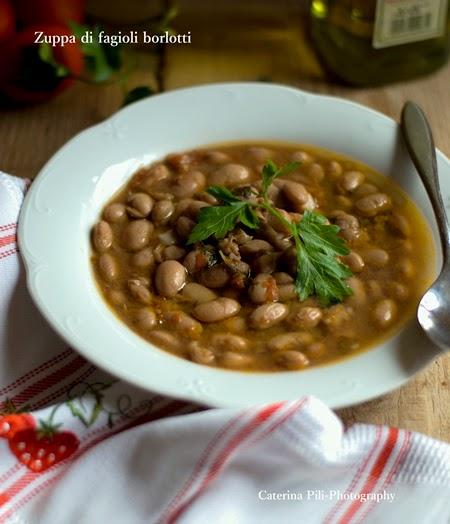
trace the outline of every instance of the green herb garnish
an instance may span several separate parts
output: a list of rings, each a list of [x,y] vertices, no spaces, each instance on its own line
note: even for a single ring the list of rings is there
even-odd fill
[[[296,232],[295,238],[297,254],[297,273],[295,283],[295,287],[300,300],[304,300],[311,295],[317,295],[322,302],[327,305],[331,303],[341,301],[347,296],[351,295],[352,291],[345,280],[353,275],[349,268],[338,260],[337,256],[348,255],[349,251],[342,238],[337,235],[340,229],[337,225],[330,225],[325,217],[317,212],[306,211],[301,221],[294,225]]]
[[[224,206],[213,206],[205,207],[201,209],[198,222],[191,232],[188,240],[188,244],[202,241],[212,236],[218,239],[223,238],[229,231],[233,230],[237,223],[240,222],[253,230],[258,227],[259,221],[255,211],[255,208],[251,202],[239,198],[226,188],[221,186],[211,186],[206,191],[223,202]]]
[[[352,274],[349,268],[336,258],[350,253],[342,238],[338,236],[340,228],[329,223],[325,216],[313,211],[305,211],[301,220],[297,223],[290,221],[275,208],[268,197],[268,190],[275,179],[288,173],[298,167],[299,163],[291,163],[279,168],[270,160],[264,166],[262,172],[262,191],[250,201],[222,186],[211,186],[206,191],[221,201],[222,205],[202,208],[196,225],[189,236],[188,244],[203,241],[210,237],[222,238],[240,223],[252,229],[259,228],[258,209],[267,211],[283,223],[290,232],[296,246],[297,266],[295,289],[301,301],[312,295],[316,295],[324,305],[342,301],[347,296],[351,295],[352,291],[346,281]]]
[[[279,169],[273,161],[269,160],[263,167],[262,172],[263,183],[262,184],[262,189],[263,195],[266,195],[268,190],[270,186],[276,178],[283,176],[296,169],[300,166],[299,162],[291,162],[280,168]]]

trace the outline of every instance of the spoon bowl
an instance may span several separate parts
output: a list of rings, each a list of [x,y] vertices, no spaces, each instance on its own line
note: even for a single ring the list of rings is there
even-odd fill
[[[446,350],[450,348],[450,266],[445,266],[437,279],[422,298],[419,304],[417,315],[419,323],[432,341],[442,349]]]

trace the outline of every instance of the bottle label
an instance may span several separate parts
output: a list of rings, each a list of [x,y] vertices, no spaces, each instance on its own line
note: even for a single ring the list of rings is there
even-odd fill
[[[424,40],[441,36],[445,33],[446,25],[448,0],[377,0],[373,41],[373,47],[377,49]]]

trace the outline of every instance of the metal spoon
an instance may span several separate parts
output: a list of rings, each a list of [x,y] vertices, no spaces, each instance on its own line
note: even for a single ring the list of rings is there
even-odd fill
[[[407,102],[403,109],[401,119],[401,126],[406,145],[413,162],[423,182],[431,202],[436,218],[443,251],[443,264],[440,275],[422,298],[419,304],[417,316],[420,324],[429,338],[443,350],[450,350],[450,230],[449,223],[440,191],[437,169],[436,155],[434,143],[430,127],[422,110],[415,103]]]

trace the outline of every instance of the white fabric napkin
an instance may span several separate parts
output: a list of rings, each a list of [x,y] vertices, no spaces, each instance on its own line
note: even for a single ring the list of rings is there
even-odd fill
[[[53,333],[33,305],[26,291],[24,271],[17,251],[16,225],[26,183],[0,172],[0,409],[0,523],[35,524],[110,524],[171,523],[214,524],[281,523],[330,524],[377,523],[442,524],[450,522],[450,446],[427,437],[394,428],[357,424],[346,430],[338,418],[316,398],[243,409],[206,409],[138,390],[103,373],[72,351]]]

